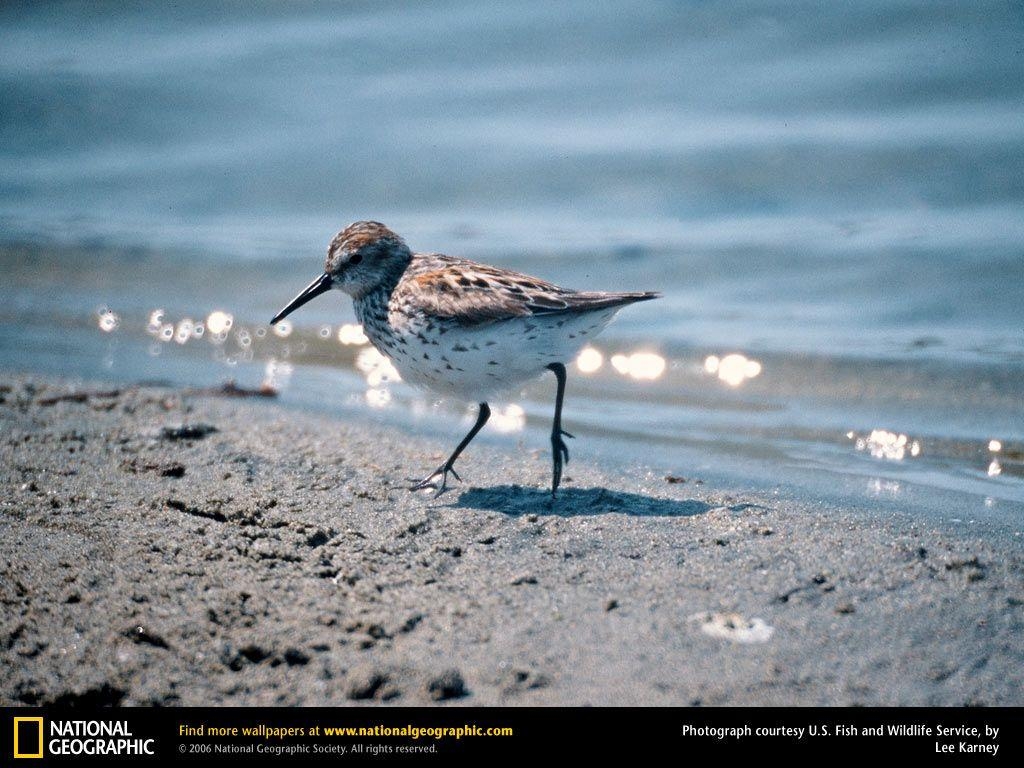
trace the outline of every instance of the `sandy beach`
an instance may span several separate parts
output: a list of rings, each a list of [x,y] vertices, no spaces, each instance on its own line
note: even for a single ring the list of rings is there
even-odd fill
[[[553,505],[545,491],[550,469],[546,446],[472,445],[459,464],[465,483],[437,500],[405,490],[405,478],[421,475],[443,458],[447,445],[365,423],[343,422],[284,408],[271,400],[210,396],[169,388],[117,386],[5,375],[0,383],[1,469],[7,490],[0,515],[0,700],[3,704],[236,705],[396,704],[635,705],[999,705],[1024,703],[1024,563],[1019,535],[1005,531],[723,491],[691,479],[650,476],[641,468],[588,466],[585,449],[576,444],[563,492]]]

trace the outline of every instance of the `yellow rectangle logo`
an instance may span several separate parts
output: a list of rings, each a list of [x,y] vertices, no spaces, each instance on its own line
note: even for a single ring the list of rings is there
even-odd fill
[[[44,736],[43,732],[43,717],[14,717],[13,758],[43,758],[43,753]],[[38,734],[38,739],[28,739],[24,745],[19,738],[20,726],[24,723],[35,723]],[[28,750],[33,749],[35,751],[22,751],[22,749]]]

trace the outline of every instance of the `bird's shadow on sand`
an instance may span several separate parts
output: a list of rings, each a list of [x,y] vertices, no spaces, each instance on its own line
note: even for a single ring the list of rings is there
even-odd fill
[[[512,516],[531,514],[570,517],[617,513],[641,517],[684,517],[704,514],[715,507],[698,500],[674,500],[599,488],[580,488],[570,487],[560,489],[557,498],[553,500],[549,491],[513,485],[466,489],[450,506],[458,508],[485,509]]]

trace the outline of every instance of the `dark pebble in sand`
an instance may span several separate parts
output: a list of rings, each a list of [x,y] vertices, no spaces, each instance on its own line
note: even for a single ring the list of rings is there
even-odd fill
[[[387,675],[375,668],[359,668],[352,671],[349,676],[349,681],[346,694],[350,700],[366,700],[374,698],[387,682]]]
[[[161,433],[164,439],[173,440],[193,440],[202,439],[213,433],[218,432],[217,428],[211,425],[203,423],[196,424],[184,424],[176,426],[164,426]]]
[[[310,661],[310,656],[298,648],[290,647],[284,651],[283,657],[288,666],[304,666]]]
[[[503,689],[505,693],[516,693],[532,689],[538,689],[547,687],[551,682],[550,678],[544,674],[529,670],[519,669],[515,669],[503,677]]]
[[[422,613],[414,613],[406,619],[406,621],[400,626],[398,631],[401,633],[408,633],[413,631],[422,621],[424,617]]]
[[[315,548],[325,544],[331,539],[331,534],[321,529],[318,529],[305,538],[307,546]]]
[[[272,656],[270,651],[258,645],[250,644],[243,647],[239,650],[239,655],[251,663],[258,664]]]
[[[140,625],[126,630],[125,635],[131,639],[134,643],[148,645],[157,648],[166,649],[169,647],[167,641],[157,633],[149,631]]]
[[[464,681],[458,670],[448,669],[430,680],[427,685],[427,692],[432,700],[437,701],[463,697],[467,695]]]
[[[973,569],[982,570],[986,567],[979,561],[979,559],[976,555],[968,558],[954,558],[946,562],[945,567],[946,571],[957,571],[967,569]]]
[[[609,599],[604,603],[604,608],[605,612],[610,612],[618,608],[620,604],[618,600],[614,599]]]

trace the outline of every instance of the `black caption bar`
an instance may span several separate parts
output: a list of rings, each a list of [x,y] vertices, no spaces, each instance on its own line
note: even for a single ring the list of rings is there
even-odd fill
[[[915,758],[947,763],[1022,762],[1024,711],[1015,709],[728,709],[556,708],[534,709],[452,707],[448,708],[264,708],[98,709],[4,708],[0,734],[0,765],[23,759],[46,765],[131,761],[143,764],[196,764],[213,760],[253,764],[419,761],[448,763],[457,758],[559,759],[632,759],[655,753],[699,758],[778,757],[824,759],[841,755],[845,758]]]

